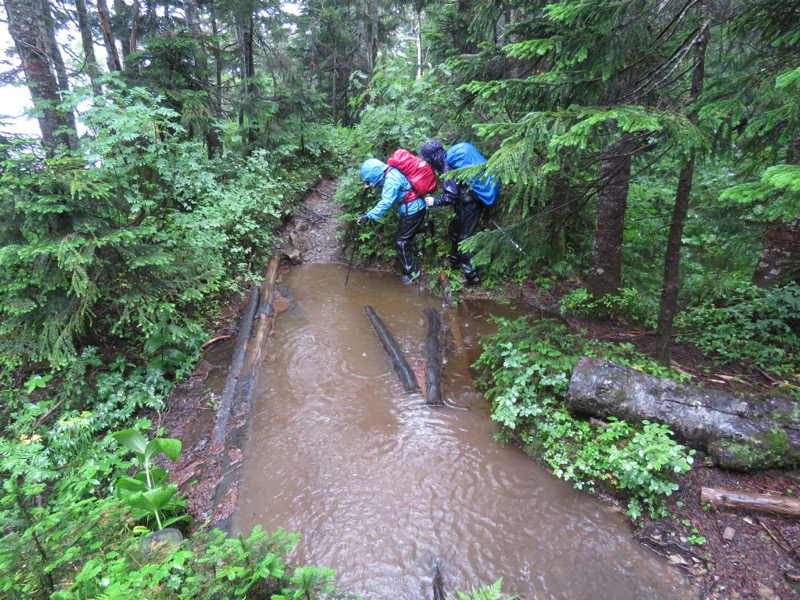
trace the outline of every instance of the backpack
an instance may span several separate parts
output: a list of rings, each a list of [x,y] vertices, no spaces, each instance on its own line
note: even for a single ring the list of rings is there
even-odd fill
[[[460,143],[453,146],[447,151],[446,159],[452,168],[456,169],[474,166],[488,162],[473,145],[468,143]],[[490,206],[495,203],[499,194],[500,185],[494,176],[485,179],[480,177],[470,178],[467,183],[474,193],[485,205]]]
[[[412,190],[407,190],[403,202],[408,203],[433,192],[437,189],[438,184],[436,176],[433,170],[425,160],[415,156],[409,151],[405,149],[397,149],[387,161],[389,166],[397,169],[408,179],[412,186]]]

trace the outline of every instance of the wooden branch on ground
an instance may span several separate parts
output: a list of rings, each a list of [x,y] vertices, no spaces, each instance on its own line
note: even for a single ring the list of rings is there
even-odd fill
[[[701,504],[709,503],[714,506],[720,507],[738,508],[797,517],[800,516],[800,500],[787,498],[771,494],[761,494],[702,487],[701,492]]]
[[[52,407],[41,417],[39,419],[34,426],[34,431],[40,427],[44,421],[56,411],[61,405],[65,401],[62,399]]]
[[[205,349],[210,346],[219,341],[225,340],[230,338],[233,336],[229,335],[220,335],[202,344],[201,349]]]

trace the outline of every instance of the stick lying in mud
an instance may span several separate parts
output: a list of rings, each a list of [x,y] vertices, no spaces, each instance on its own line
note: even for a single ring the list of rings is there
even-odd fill
[[[428,318],[429,322],[428,334],[426,341],[426,352],[427,356],[426,367],[426,385],[427,397],[426,404],[430,406],[439,406],[443,404],[440,384],[441,376],[440,353],[440,341],[441,321],[439,313],[434,309],[428,306],[424,311]]]
[[[447,600],[446,596],[444,592],[444,582],[438,563],[434,567],[433,583],[432,581],[433,591],[433,600]]]
[[[407,362],[403,353],[383,323],[377,315],[372,307],[366,305],[364,309],[369,318],[395,369],[399,376],[404,388],[407,392],[418,390],[419,386],[415,376]]]

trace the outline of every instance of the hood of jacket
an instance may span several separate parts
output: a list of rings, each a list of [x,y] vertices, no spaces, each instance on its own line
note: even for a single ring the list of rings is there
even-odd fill
[[[388,165],[378,159],[370,158],[363,163],[361,167],[361,177],[363,181],[374,187],[381,185],[384,181],[385,175]]]
[[[431,140],[422,145],[419,156],[437,171],[442,172],[450,169],[445,169],[446,163],[446,154],[444,149],[440,142],[433,140]]]

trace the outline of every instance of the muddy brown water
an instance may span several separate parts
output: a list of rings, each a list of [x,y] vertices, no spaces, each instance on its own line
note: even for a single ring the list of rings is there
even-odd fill
[[[503,580],[502,593],[525,599],[693,599],[687,580],[661,558],[633,540],[630,523],[609,507],[548,474],[516,447],[498,445],[493,437],[500,427],[490,419],[488,402],[473,387],[469,366],[480,355],[479,337],[494,330],[487,315],[513,312],[509,307],[481,304],[443,310],[439,299],[400,284],[396,276],[375,272],[353,271],[345,288],[346,268],[340,265],[308,265],[292,269],[285,279],[297,305],[277,317],[269,347],[270,359],[259,373],[233,530],[247,534],[258,524],[268,531],[282,529],[303,534],[290,561],[334,568],[338,588],[367,600],[431,599],[434,568],[438,565],[448,597]],[[429,305],[439,309],[448,332],[442,387],[446,407],[427,407],[421,394],[405,392],[363,309],[372,306],[412,363],[423,364],[428,321],[422,311]]]

